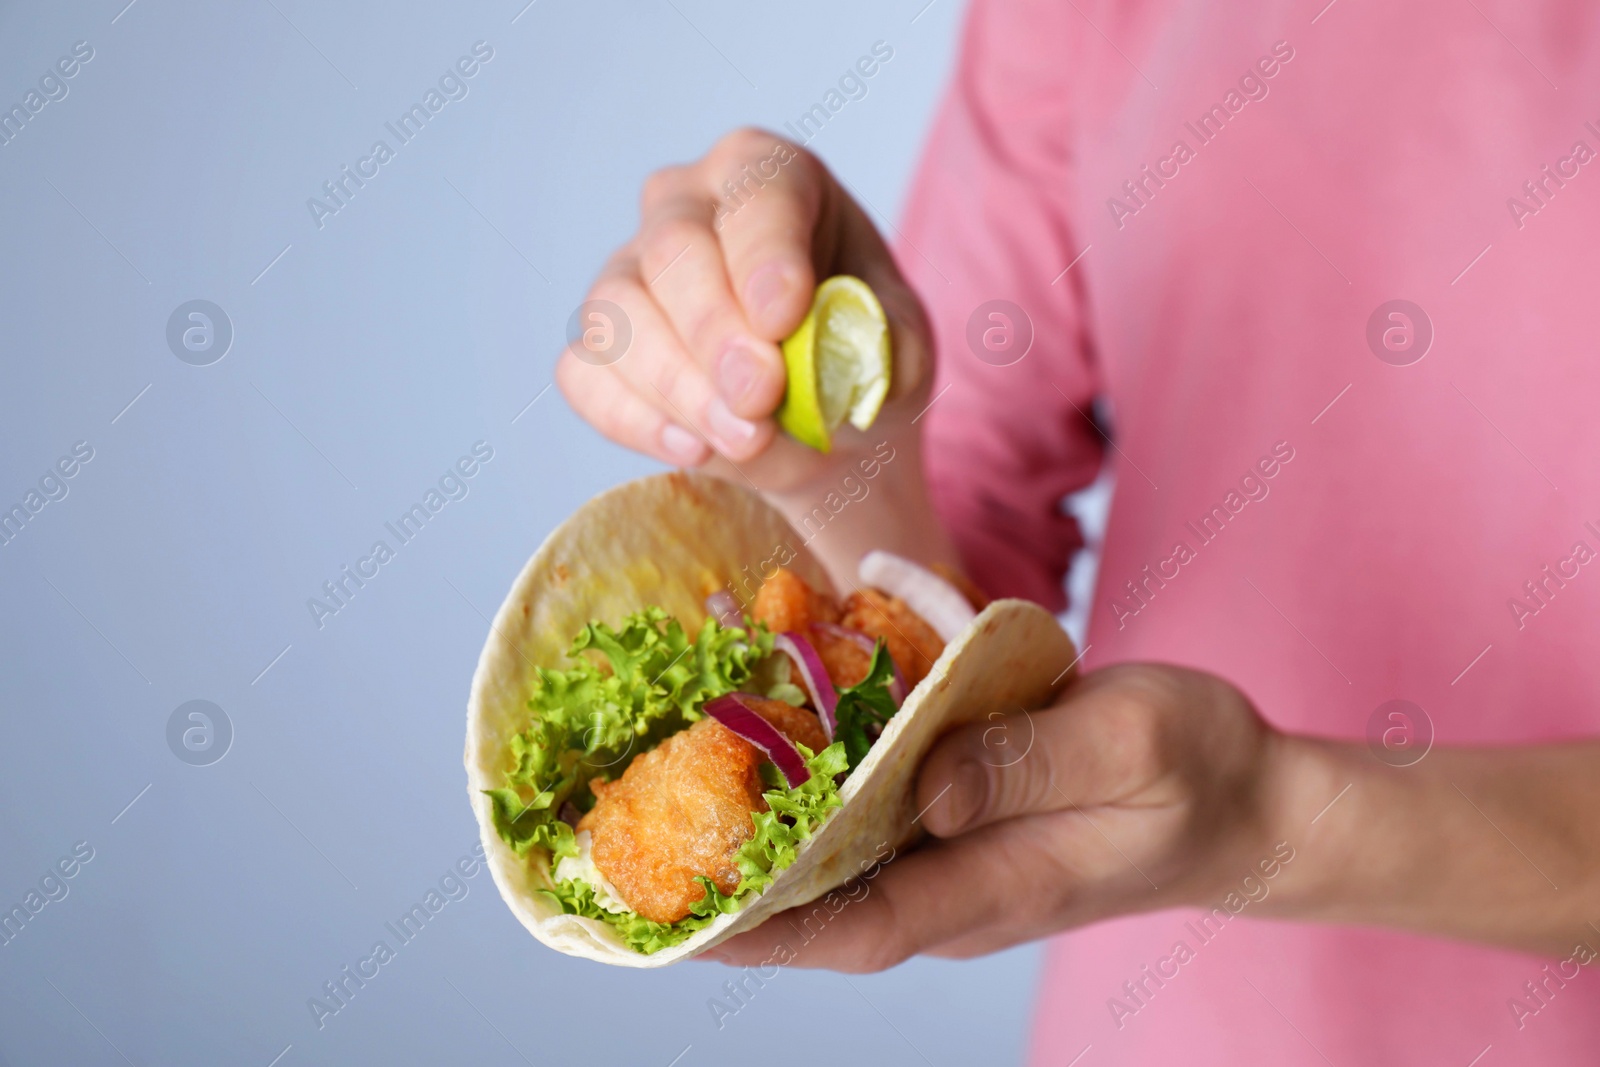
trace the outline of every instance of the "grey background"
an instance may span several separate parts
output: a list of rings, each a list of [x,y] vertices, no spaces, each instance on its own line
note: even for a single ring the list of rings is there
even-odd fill
[[[9,109],[80,39],[96,55],[0,154],[0,507],[9,507],[81,439],[95,456],[0,554],[0,905],[10,909],[80,840],[95,856],[0,954],[0,1064],[436,1063],[637,1064],[876,1062],[1011,1062],[1021,1057],[1038,952],[1028,948],[970,964],[918,961],[873,978],[786,971],[719,1032],[706,1005],[730,973],[711,964],[636,974],[557,956],[522,933],[482,873],[319,1031],[306,1004],[343,965],[354,965],[475,841],[460,759],[467,684],[491,614],[523,561],[553,524],[598,490],[653,468],[596,437],[546,387],[567,319],[604,255],[632,230],[638,184],[653,167],[698,156],[721,131],[748,121],[776,127],[807,109],[879,38],[895,57],[810,145],[892,219],[953,54],[957,0],[783,5],[681,0],[410,5],[249,0],[229,5],[113,0],[0,7],[0,102]],[[496,52],[456,100],[319,231],[305,202],[369,145],[479,39]],[[320,631],[305,604],[480,439],[495,458]],[[210,367],[181,363],[165,345],[168,314],[192,298],[220,304],[235,326],[231,352]],[[184,764],[167,747],[168,716],[195,698],[216,702],[233,723],[232,750],[209,767]]]

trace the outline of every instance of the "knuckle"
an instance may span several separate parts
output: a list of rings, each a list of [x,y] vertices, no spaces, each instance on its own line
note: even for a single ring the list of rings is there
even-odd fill
[[[608,439],[625,447],[646,450],[644,443],[659,423],[659,418],[646,404],[629,402],[631,398],[618,389],[606,391],[596,402],[597,411],[590,421]]]
[[[613,303],[625,309],[632,301],[636,293],[636,286],[616,275],[608,274],[596,279],[585,298],[585,302],[601,300]]]
[[[679,358],[669,357],[653,360],[647,373],[651,384],[644,390],[650,394],[659,393],[692,419],[699,419],[702,411],[710,399],[711,389],[699,369]]]
[[[1047,752],[1041,751],[1008,766],[984,768],[988,781],[988,797],[987,814],[992,818],[1006,818],[1025,813],[1047,810],[1053,806],[1050,802],[1053,792],[1054,777]]]
[[[598,387],[598,376],[604,370],[584,363],[576,358],[569,348],[563,351],[556,363],[553,376],[556,386],[574,409],[587,421],[595,422],[603,406],[598,396],[606,390]]]
[[[787,139],[769,130],[751,126],[737,129],[720,140],[706,159],[707,176],[715,184],[728,171],[736,171],[745,166],[755,166],[761,161],[780,156],[785,161],[792,161],[799,150]]]
[[[641,188],[640,207],[646,213],[657,205],[673,196],[682,187],[685,177],[685,168],[678,166],[669,166],[654,171],[645,178]]]
[[[616,404],[606,399],[607,389],[596,387],[595,379],[586,372],[591,370],[567,353],[558,362],[555,374],[556,384],[575,412],[588,423],[609,436],[611,427],[615,420]]]
[[[1163,742],[1162,719],[1156,707],[1145,694],[1136,691],[1119,696],[1107,715],[1104,742],[1110,766],[1120,767],[1128,781],[1147,782],[1163,776],[1170,764],[1169,754]]]
[[[802,181],[814,184],[821,184],[826,180],[827,170],[824,164],[811,152],[805,148],[785,141],[794,156],[785,168],[790,169]]]
[[[755,126],[742,126],[731,131],[719,140],[712,150],[711,156],[738,159],[744,159],[755,153],[769,149],[774,141],[779,139],[772,133]]]
[[[864,974],[880,973],[896,966],[909,957],[909,953],[901,949],[895,944],[885,939],[880,939],[865,950],[858,962],[849,969],[851,973]]]
[[[884,904],[884,921],[877,925],[873,939],[861,951],[850,970],[856,973],[878,973],[894,967],[908,959],[914,953],[892,907],[886,900]]]
[[[716,348],[718,340],[734,329],[724,308],[714,304],[696,308],[686,316],[683,329],[686,341],[691,350],[697,353],[710,353]]]
[[[663,271],[694,245],[703,240],[708,232],[705,225],[680,215],[675,215],[652,222],[639,237],[639,255],[649,285],[653,285]]]

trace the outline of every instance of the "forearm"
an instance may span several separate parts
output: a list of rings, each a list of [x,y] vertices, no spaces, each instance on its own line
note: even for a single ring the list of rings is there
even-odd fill
[[[933,508],[923,473],[920,435],[914,427],[887,428],[871,437],[871,444],[811,482],[769,496],[800,533],[810,551],[820,558],[842,589],[851,588],[861,556],[872,549],[888,550],[927,565],[938,563],[960,566],[955,549]]]
[[[1600,743],[1481,749],[1436,749],[1414,766],[1396,769],[1380,763],[1362,746],[1301,738],[1278,738],[1280,751],[1268,790],[1274,796],[1275,838],[1289,841],[1298,855],[1270,910],[1286,918],[1387,926],[1535,952],[1568,955],[1579,939],[1600,947],[1600,877]]]

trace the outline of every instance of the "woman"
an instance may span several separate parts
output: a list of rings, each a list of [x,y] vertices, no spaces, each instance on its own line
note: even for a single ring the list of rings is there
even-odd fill
[[[935,843],[898,860],[803,955],[800,964],[866,972],[920,953],[965,957],[1066,930],[1049,951],[1033,1048],[1037,1063],[1591,1063],[1600,1032],[1600,801],[1600,575],[1600,427],[1589,311],[1600,258],[1600,178],[1586,175],[1600,143],[1600,105],[1593,97],[1600,10],[1573,2],[1372,5],[978,2],[892,256],[864,211],[816,160],[800,151],[773,172],[774,136],[744,130],[646,184],[639,234],[612,259],[590,294],[624,309],[632,345],[615,363],[564,353],[557,379],[574,407],[610,438],[666,461],[749,479],[798,520],[836,486],[856,455],[888,440],[897,458],[812,546],[841,574],[870,546],[964,567],[985,590],[1062,607],[1061,578],[1082,538],[1059,502],[1110,462],[1118,477],[1082,676],[1056,707],[1024,719],[1008,710],[945,739],[923,767],[919,793]],[[822,457],[773,432],[784,380],[776,341],[797,326],[818,278],[856,273],[876,289],[894,322],[895,393],[875,428]],[[765,960],[779,935],[758,929],[722,953],[734,964]]]

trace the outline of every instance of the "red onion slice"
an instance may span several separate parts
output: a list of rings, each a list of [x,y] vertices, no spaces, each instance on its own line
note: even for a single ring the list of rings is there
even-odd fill
[[[703,711],[764,753],[778,768],[792,789],[809,780],[811,773],[800,753],[784,734],[771,724],[747,703],[760,697],[736,692],[723,695],[705,703]]]
[[[870,655],[875,650],[878,639],[865,633],[833,623],[823,622],[814,622],[811,627],[836,637],[849,640],[855,643]],[[888,689],[897,708],[902,704],[907,693],[907,686],[898,666],[890,655],[889,659],[893,675]]]
[[[888,688],[892,700],[897,708],[902,705],[907,694],[906,684],[898,666],[890,656],[890,661],[892,672],[892,677]]]
[[[716,618],[724,628],[746,628],[740,604],[728,590],[724,589],[715,592],[706,598],[705,606],[709,614]]]
[[[791,631],[774,637],[774,650],[786,653],[791,658],[816,709],[824,732],[830,744],[835,738],[837,692],[815,647],[801,634]]]
[[[874,550],[865,555],[857,568],[862,583],[876,587],[901,599],[936,631],[944,642],[950,642],[976,617],[976,613],[964,595],[952,585],[931,571],[902,557],[880,550]]]

